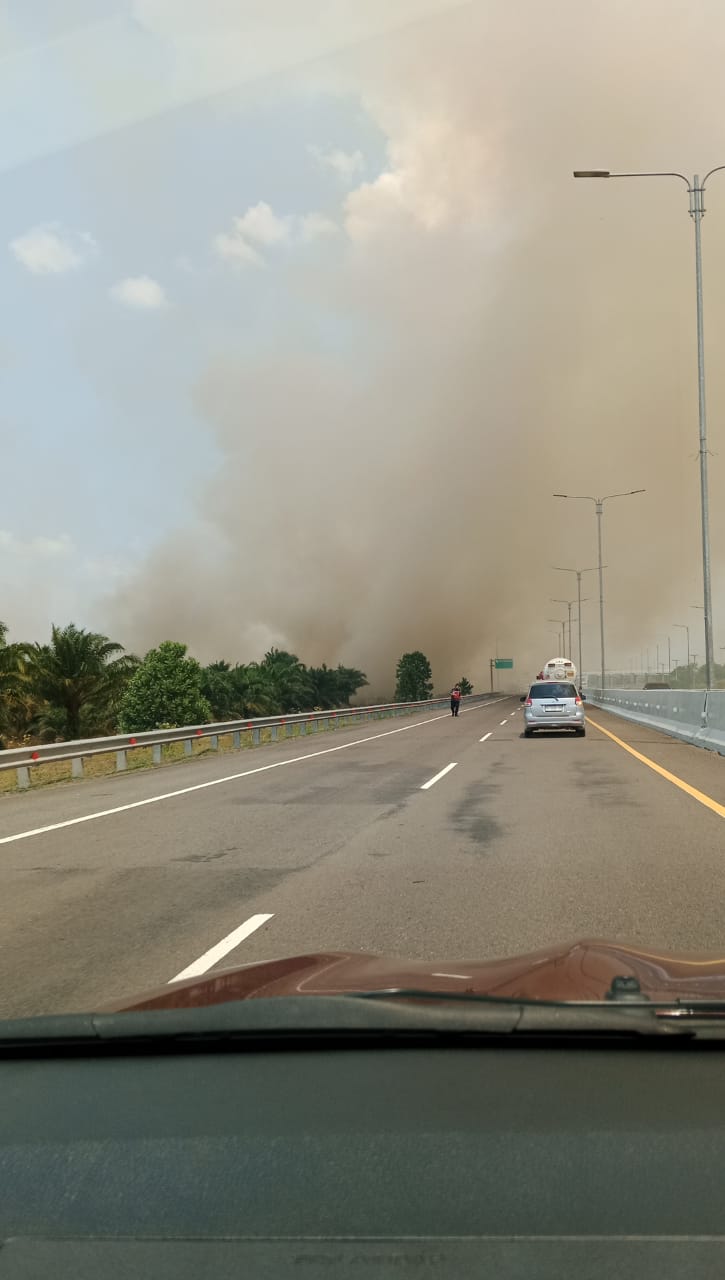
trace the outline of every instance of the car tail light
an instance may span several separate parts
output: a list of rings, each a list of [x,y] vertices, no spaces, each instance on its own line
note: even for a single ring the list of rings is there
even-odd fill
[[[578,705],[582,705],[582,700],[578,695],[575,699],[575,703]]]
[[[532,703],[532,699],[531,698],[527,698],[525,704],[525,705],[529,707],[533,705]]]

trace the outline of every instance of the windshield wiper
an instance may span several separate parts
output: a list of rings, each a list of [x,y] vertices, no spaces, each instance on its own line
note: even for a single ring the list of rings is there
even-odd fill
[[[691,1017],[722,1017],[725,1021],[725,1000],[711,1000],[677,997],[663,1001],[654,1001],[636,986],[637,994],[617,995],[608,992],[603,1000],[565,1000],[512,996],[502,996],[486,993],[432,990],[424,988],[399,988],[377,989],[347,993],[347,998],[375,1001],[399,1000],[424,1002],[428,1004],[439,1002],[466,1005],[476,1005],[493,1008],[516,1008],[536,1010],[600,1011],[606,1015],[630,1009],[648,1011],[657,1019],[670,1016],[674,1018]]]
[[[0,1056],[70,1053],[93,1054],[267,1050],[276,1048],[389,1047],[569,1042],[643,1042],[651,1038],[667,1038],[681,1042],[696,1038],[725,1039],[725,1002],[669,1002],[665,1004],[642,1000],[635,1003],[534,1001],[461,993],[439,993],[412,988],[321,996],[258,998],[193,1009],[40,1017],[0,1023]]]

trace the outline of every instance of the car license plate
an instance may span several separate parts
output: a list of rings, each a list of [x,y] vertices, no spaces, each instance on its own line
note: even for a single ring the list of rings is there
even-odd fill
[[[546,705],[544,709],[546,713],[555,713],[560,711],[562,709],[557,705]]]

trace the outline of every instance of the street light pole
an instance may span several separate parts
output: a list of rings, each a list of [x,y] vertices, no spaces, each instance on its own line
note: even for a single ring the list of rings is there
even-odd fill
[[[562,571],[576,574],[577,580],[578,622],[578,667],[580,678],[581,679],[583,675],[582,641],[581,604],[582,604],[581,589],[581,579],[583,573],[596,571],[596,567],[581,569],[576,569],[558,566],[551,566],[557,571]]]
[[[552,595],[551,600],[551,604],[565,604],[569,615],[569,648],[564,656],[571,660],[571,609],[573,609],[575,604],[578,604],[579,638],[579,648],[582,648],[582,605],[587,603],[587,598],[582,599],[582,587],[579,582],[579,592],[577,600],[562,600]],[[579,673],[582,673],[582,659],[579,659]]]
[[[560,656],[565,656],[564,652],[565,646],[565,635],[566,621],[558,619],[548,619],[548,621],[556,623],[557,625],[561,627],[561,634],[560,638],[561,648],[562,651]]]
[[[600,628],[601,684],[602,692],[605,687],[606,672],[605,649],[603,564],[602,545],[602,524],[603,506],[605,502],[614,498],[644,493],[644,488],[620,493],[598,497],[587,495],[570,495],[557,493],[552,496],[557,498],[592,501],[595,505],[595,509],[597,517],[599,593]]]
[[[694,221],[695,237],[697,336],[699,431],[699,451],[700,473],[704,616],[705,633],[706,688],[713,688],[714,680],[710,542],[709,525],[709,500],[705,378],[701,236],[701,224],[704,213],[704,187],[696,174],[690,192],[690,214]]]
[[[606,677],[604,621],[604,598],[602,542],[602,530],[603,500],[595,500],[595,506],[597,518],[598,554],[599,600],[600,622],[601,683],[602,693],[605,689]]]
[[[687,640],[687,655],[688,677],[688,688],[691,682],[690,635],[689,625],[685,624],[672,624],[677,628],[686,630]]]
[[[683,174],[675,172],[616,173],[604,170],[574,170],[574,178],[628,178],[670,176],[683,181],[687,187],[689,198],[689,213],[694,223],[695,251],[698,399],[700,490],[705,646],[706,687],[712,689],[714,682],[714,660],[709,517],[709,499],[704,340],[701,230],[702,219],[705,213],[704,196],[706,182],[715,173],[725,169],[725,164],[709,170],[701,182],[697,174],[691,181]]]
[[[568,656],[571,660],[572,644],[572,631],[571,627],[572,621],[572,609],[577,600],[566,600],[558,598],[551,598],[551,602],[558,603],[562,603],[566,605],[568,610],[568,651],[562,656]],[[579,602],[579,621],[581,610],[581,599]]]

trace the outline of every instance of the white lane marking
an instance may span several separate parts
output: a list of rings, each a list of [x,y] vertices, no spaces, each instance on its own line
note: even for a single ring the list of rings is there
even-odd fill
[[[328,748],[264,765],[255,768],[190,786],[137,801],[21,832],[0,838],[0,845],[6,844],[128,811],[185,795],[306,760],[349,749],[355,746],[420,727],[450,716],[450,711],[425,720]],[[490,703],[482,703],[472,710],[491,705]]]
[[[465,714],[479,709],[482,707],[491,707],[504,700],[508,700],[514,695],[502,695],[502,696],[491,700],[486,703],[477,704],[471,707],[461,708],[458,714]]]
[[[438,773],[422,785],[420,789],[428,789],[452,770],[457,764],[457,762],[451,762]]]
[[[437,977],[458,979],[465,980],[471,979],[472,975],[466,975],[451,973],[446,973],[442,972],[440,973],[432,973],[431,977],[432,976]]]
[[[507,724],[507,720],[505,720],[501,722],[500,723],[501,726],[505,726]]]
[[[263,913],[254,915],[216,944],[169,981],[174,982],[203,975],[209,969],[255,931],[272,918],[274,913]]]
[[[493,735],[490,731],[489,733],[485,734],[481,739],[479,739],[480,742],[484,742]]]

